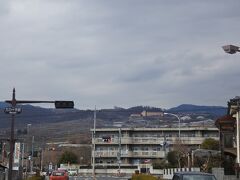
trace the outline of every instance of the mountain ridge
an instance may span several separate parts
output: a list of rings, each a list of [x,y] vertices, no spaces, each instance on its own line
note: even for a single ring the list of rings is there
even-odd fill
[[[222,116],[226,114],[227,112],[227,107],[219,106],[210,106],[200,105],[186,104],[182,104],[178,106],[173,108],[168,109],[169,112],[183,112],[187,113],[190,112],[207,113],[212,114],[218,116]]]
[[[27,105],[20,105],[22,108],[22,113],[16,116],[16,126],[26,126],[26,124],[34,124],[64,122],[76,120],[86,123],[87,119],[92,119],[94,110],[67,109],[59,109],[45,108],[37,106]],[[112,109],[101,109],[97,111],[97,118],[105,122],[121,121],[124,122],[128,119],[131,114],[140,114],[143,110],[150,111],[163,111],[163,109],[161,108],[145,106],[135,106],[128,108],[122,108],[116,107]],[[227,111],[227,107],[217,106],[203,106],[188,104],[181,104],[181,105],[166,110],[167,112],[178,113],[185,113],[210,114],[214,119],[221,116],[225,115]],[[4,108],[10,106],[6,103],[0,101],[0,109],[2,109],[2,114],[0,114],[0,128],[4,128],[9,127],[9,115],[4,113],[3,110]]]

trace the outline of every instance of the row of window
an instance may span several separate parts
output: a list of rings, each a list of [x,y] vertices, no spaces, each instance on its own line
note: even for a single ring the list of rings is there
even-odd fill
[[[96,161],[94,161],[98,164],[117,164],[118,162],[118,160],[116,159],[111,159],[105,160],[97,158],[96,157]],[[145,159],[133,159],[129,161],[128,162],[128,163],[138,165],[136,164],[143,163],[144,163]]]
[[[127,150],[125,149],[120,150],[123,152],[134,151],[132,152],[139,151],[162,151],[166,148],[162,147],[151,148],[147,147],[142,147],[144,148],[135,148]],[[118,149],[116,148],[105,149],[103,148],[96,148],[96,151],[105,151],[103,152],[110,151],[108,152],[113,151],[118,152]]]
[[[178,134],[170,134],[172,135],[158,136],[122,136],[122,138],[135,138],[133,137],[140,138],[144,138],[142,139],[147,138],[145,139],[154,138],[164,138],[173,137],[177,137],[180,135]],[[205,134],[201,135],[189,134],[181,134],[181,137],[217,137],[220,135],[216,134]],[[102,140],[106,140],[104,139],[111,140],[109,139],[114,140],[112,139],[117,140],[120,138],[118,136],[110,135],[106,136],[109,138],[105,138],[105,136],[104,136],[95,137],[100,140],[98,141]]]

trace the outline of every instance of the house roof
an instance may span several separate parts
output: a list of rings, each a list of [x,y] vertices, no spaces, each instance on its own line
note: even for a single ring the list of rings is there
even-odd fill
[[[236,119],[230,115],[226,115],[224,116],[223,116],[219,118],[215,121],[215,124],[219,129],[221,125],[231,124],[232,126],[234,124]]]

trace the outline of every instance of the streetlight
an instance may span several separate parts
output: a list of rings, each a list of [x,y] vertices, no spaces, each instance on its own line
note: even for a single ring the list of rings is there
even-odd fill
[[[13,88],[12,99],[13,100],[7,100],[4,102],[11,104],[11,107],[9,107],[5,108],[4,112],[8,114],[11,114],[11,122],[10,143],[9,163],[9,169],[8,176],[8,180],[12,180],[12,176],[13,160],[14,147],[15,143],[14,134],[14,129],[15,115],[21,113],[21,108],[17,107],[16,108],[17,104],[36,103],[53,103],[55,104],[55,108],[74,108],[74,102],[72,101],[40,101],[22,100],[16,100],[15,92],[15,88]]]
[[[227,53],[230,54],[234,54],[238,52],[240,52],[240,47],[233,45],[224,45],[226,46],[222,46],[223,50]]]
[[[179,116],[175,114],[171,113],[164,112],[164,115],[171,115],[177,118],[179,122],[178,130],[179,132],[179,140],[181,140],[181,122]]]

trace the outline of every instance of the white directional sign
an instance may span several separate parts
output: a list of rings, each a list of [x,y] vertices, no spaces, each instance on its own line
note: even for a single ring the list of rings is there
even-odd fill
[[[6,107],[4,111],[5,113],[10,114],[20,114],[22,110],[20,109],[22,108],[17,107],[13,108],[15,107]]]

